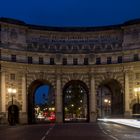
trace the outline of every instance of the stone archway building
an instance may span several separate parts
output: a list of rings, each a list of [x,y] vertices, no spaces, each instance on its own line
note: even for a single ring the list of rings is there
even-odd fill
[[[11,103],[11,98],[7,91],[7,87],[13,87],[17,89],[17,93],[14,97],[14,103],[16,103],[20,110],[20,123],[27,123],[27,103],[28,88],[32,82],[39,79],[47,81],[52,85],[55,90],[56,108],[56,121],[61,123],[63,119],[62,104],[62,96],[63,92],[62,90],[66,83],[72,80],[79,80],[84,82],[89,87],[89,121],[93,123],[96,119],[96,92],[99,85],[105,80],[113,79],[118,81],[121,85],[124,96],[124,117],[131,117],[132,113],[132,107],[137,101],[133,90],[140,81],[140,20],[132,20],[119,25],[100,27],[91,27],[85,28],[75,27],[71,28],[65,27],[49,27],[30,25],[18,20],[4,18],[0,18],[0,90],[0,117],[1,123],[7,123],[7,108]]]

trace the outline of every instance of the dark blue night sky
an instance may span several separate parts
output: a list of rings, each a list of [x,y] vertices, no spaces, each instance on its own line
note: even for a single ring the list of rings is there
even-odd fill
[[[35,104],[40,105],[40,104],[44,104],[46,101],[43,96],[45,96],[46,99],[48,96],[49,86],[48,85],[44,85],[40,87],[36,90],[35,95]]]
[[[33,24],[52,26],[96,26],[109,25],[123,23],[123,22],[131,19],[140,18],[140,0],[0,0],[0,17],[8,17],[17,19],[25,21],[26,23]]]
[[[140,0],[0,0],[0,17],[5,17],[14,18],[20,20],[22,20],[29,24],[43,25],[50,26],[100,26],[118,24],[122,23],[128,20],[139,18],[140,18]],[[36,97],[37,98],[36,103],[39,103],[43,101],[41,98],[43,93],[48,93],[48,88],[44,88],[42,89],[38,89]]]

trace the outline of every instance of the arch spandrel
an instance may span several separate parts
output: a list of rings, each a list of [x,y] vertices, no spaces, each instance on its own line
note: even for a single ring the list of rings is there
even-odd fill
[[[118,82],[118,84],[119,82],[122,88],[122,91],[124,91],[124,74],[122,73],[104,73],[102,74],[96,74],[95,79],[95,86],[97,90],[98,88],[101,84],[101,83],[106,82],[112,80],[114,80]]]
[[[41,73],[43,72],[39,73],[28,73],[27,76],[27,89],[30,87],[31,83],[32,83],[37,80],[42,81],[46,81],[44,82],[51,84],[49,85],[53,86],[54,90],[56,87],[56,81],[55,74]]]
[[[62,86],[63,88],[66,84],[67,83],[70,81],[74,80],[78,80],[83,82],[86,83],[87,87],[90,88],[89,74],[83,74],[74,73],[70,74],[63,74],[62,77]]]
[[[18,110],[22,110],[22,104],[21,104],[16,100],[14,100],[13,103],[13,105],[15,105],[20,109]],[[8,108],[12,105],[12,101],[9,101],[6,106],[6,110],[8,110]]]

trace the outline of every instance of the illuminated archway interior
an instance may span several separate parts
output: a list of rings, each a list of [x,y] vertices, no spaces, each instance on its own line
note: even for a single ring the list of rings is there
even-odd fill
[[[56,117],[55,116],[55,100],[54,91],[51,85],[45,82],[35,81],[30,87],[29,91],[30,91],[28,98],[28,119],[29,123],[40,123],[51,122],[55,122]]]
[[[69,122],[74,121],[79,122],[84,121],[88,121],[89,117],[88,119],[88,90],[85,84],[80,81],[71,81],[64,87],[63,94],[63,109],[64,117],[63,117],[65,122]]]

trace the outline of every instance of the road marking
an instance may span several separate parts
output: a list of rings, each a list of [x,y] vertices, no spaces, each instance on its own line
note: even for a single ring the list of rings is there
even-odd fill
[[[41,140],[45,140],[46,137],[44,135]]]
[[[120,140],[119,139],[111,135],[109,135],[110,137],[116,140]]]
[[[107,130],[108,132],[105,131],[103,127],[99,124],[98,124],[100,129],[101,129],[102,132],[115,140],[119,140],[119,139],[112,135],[111,135],[107,133],[111,131]]]
[[[103,129],[102,131],[103,133],[107,135],[107,134]]]
[[[47,130],[45,134],[42,138],[41,140],[45,140],[47,136],[50,132],[51,130],[52,132],[53,127],[54,129],[55,124]]]

